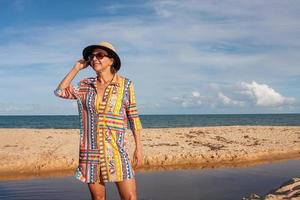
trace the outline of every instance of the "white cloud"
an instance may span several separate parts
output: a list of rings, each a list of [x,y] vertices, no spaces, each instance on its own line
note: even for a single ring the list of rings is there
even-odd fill
[[[196,91],[193,91],[192,94],[193,97],[200,97],[200,93]]]
[[[296,101],[295,98],[286,97],[275,91],[274,89],[269,86],[265,84],[259,84],[254,81],[251,83],[242,82],[241,85],[244,90],[241,91],[242,94],[245,94],[254,99],[257,106],[268,107],[284,106],[293,104]]]
[[[261,109],[267,111],[276,111],[291,110],[295,109],[298,105],[296,99],[292,97],[286,97],[276,91],[271,87],[265,84],[260,84],[254,81],[250,83],[245,82],[235,83],[231,83],[227,85],[218,84],[214,83],[208,84],[207,88],[202,88],[202,91],[193,91],[190,93],[181,93],[181,95],[178,95],[171,98],[171,101],[184,108],[195,108],[219,110],[228,109],[232,109],[241,111],[245,111],[247,110],[251,111]]]
[[[245,103],[241,101],[234,100],[226,96],[221,92],[219,92],[218,95],[219,99],[221,100],[224,105],[228,105],[239,106],[243,106]]]
[[[197,107],[201,105],[202,104],[201,97],[200,93],[198,91],[194,91],[187,95],[184,95],[180,97],[177,96],[173,97],[170,99],[171,101],[181,105],[182,107],[186,108],[193,107]]]

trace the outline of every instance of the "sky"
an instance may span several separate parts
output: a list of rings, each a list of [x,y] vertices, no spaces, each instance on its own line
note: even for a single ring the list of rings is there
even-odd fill
[[[300,113],[300,1],[289,0],[285,1],[278,0],[266,1],[255,0],[249,1],[211,1],[190,0],[108,1],[94,0],[86,1],[50,0],[0,0],[0,93],[0,115],[78,115],[76,100],[59,99],[53,92],[78,59],[82,57],[82,49],[89,45],[107,41],[113,44],[121,58],[122,66],[118,73],[133,80],[139,114],[240,114],[273,113]],[[95,76],[95,72],[90,67],[79,72],[72,82],[74,84],[86,77]]]

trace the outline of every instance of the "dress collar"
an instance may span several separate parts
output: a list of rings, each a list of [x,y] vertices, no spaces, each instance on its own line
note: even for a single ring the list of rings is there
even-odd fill
[[[88,84],[93,85],[95,88],[96,86],[97,80],[97,76],[93,77],[90,77],[85,79],[84,82]],[[117,74],[116,73],[113,79],[109,84],[109,85],[113,85],[120,86],[120,79],[121,79],[119,75]]]

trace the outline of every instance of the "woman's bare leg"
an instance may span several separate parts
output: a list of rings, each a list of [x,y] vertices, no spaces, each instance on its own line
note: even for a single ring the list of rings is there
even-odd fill
[[[135,200],[137,199],[136,190],[136,183],[135,178],[130,179],[119,182],[116,182],[117,187],[121,198],[123,200]]]
[[[88,185],[92,198],[92,200],[105,200],[106,198],[106,191],[105,184],[101,182],[102,183],[98,183],[97,182],[93,183],[89,183]]]

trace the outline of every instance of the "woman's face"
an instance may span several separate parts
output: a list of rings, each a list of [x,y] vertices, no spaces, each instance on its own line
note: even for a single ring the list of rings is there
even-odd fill
[[[93,56],[91,60],[90,59],[90,63],[93,69],[97,72],[102,72],[108,70],[110,71],[110,68],[113,62],[113,59],[106,56],[105,56],[102,58],[97,58],[97,56]],[[108,55],[108,54],[105,50],[99,49],[95,49],[92,54],[96,55],[96,54],[100,52],[104,54],[104,55]]]

